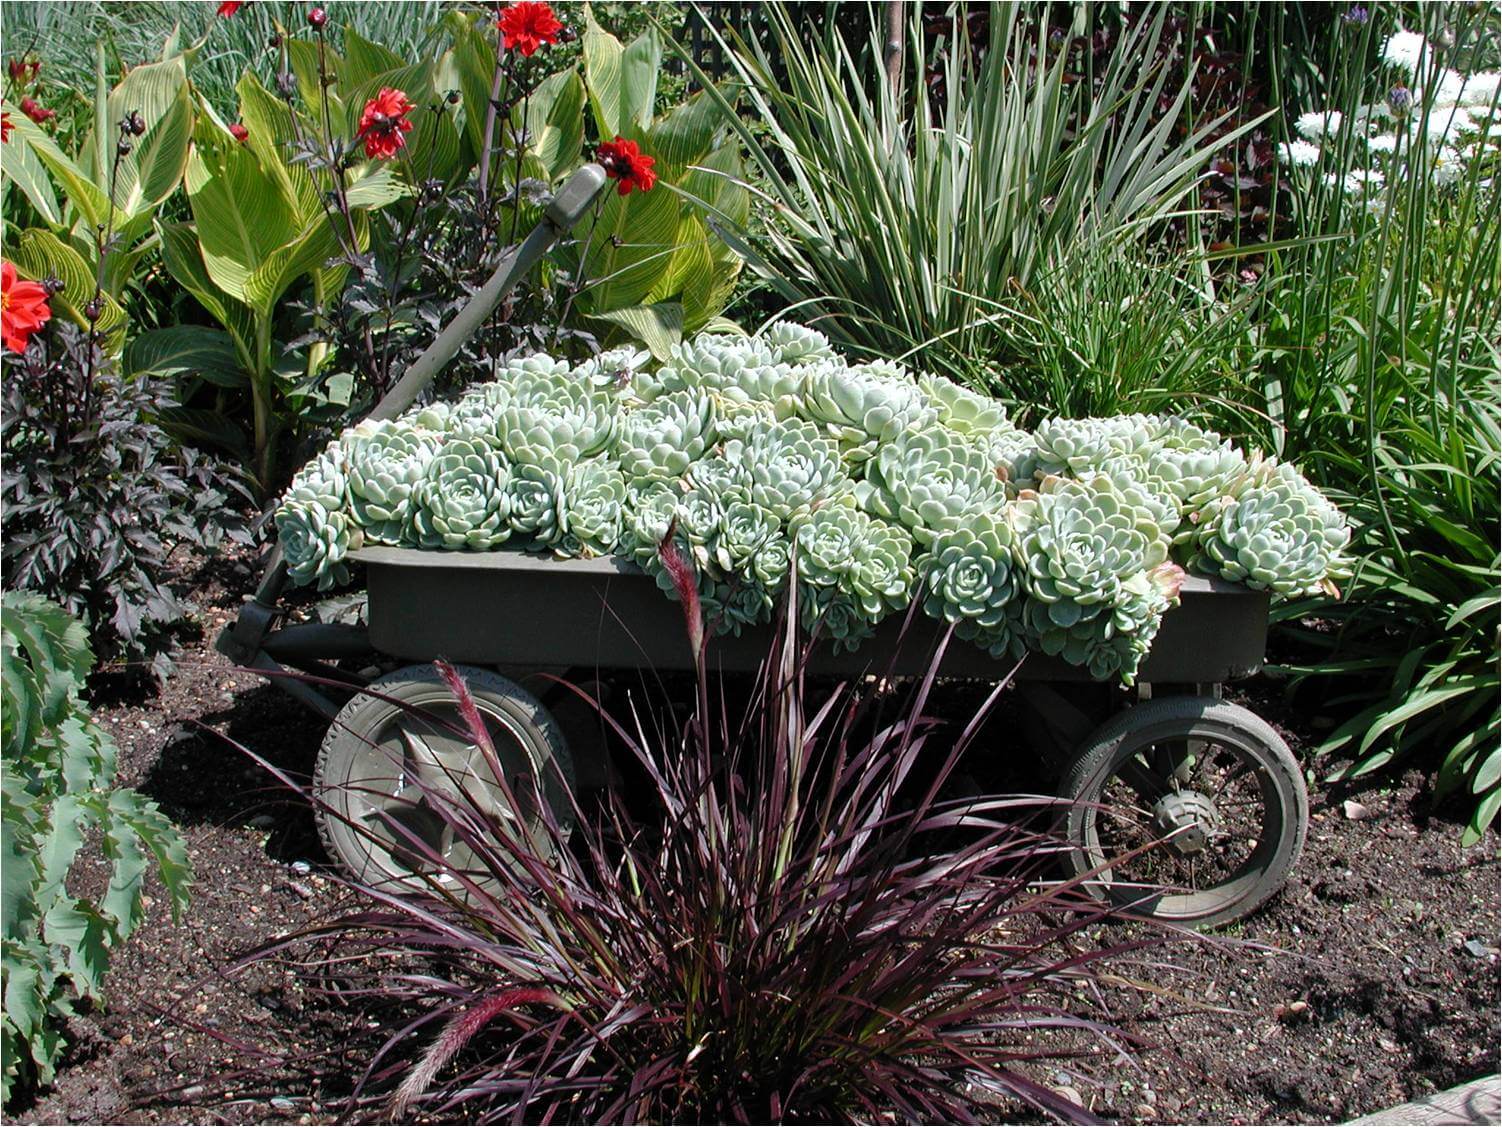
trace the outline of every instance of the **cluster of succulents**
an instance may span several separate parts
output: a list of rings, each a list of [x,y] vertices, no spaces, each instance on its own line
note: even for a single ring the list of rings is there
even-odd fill
[[[541,354],[518,361],[453,403],[417,407],[398,419],[352,427],[299,473],[275,516],[292,579],[326,588],[348,581],[348,554],[367,543],[439,550],[529,549],[567,558],[615,554],[633,560],[677,597],[659,552],[669,537],[695,569],[708,625],[732,633],[769,621],[781,597],[794,596],[805,625],[844,647],[856,647],[882,619],[912,604],[997,656],[1038,650],[1087,668],[1095,677],[1132,679],[1188,569],[1290,597],[1331,591],[1346,569],[1347,522],[1292,466],[1245,453],[1215,434],[1182,419],[1138,415],[1085,420],[1047,419],[1030,433],[1013,425],[1002,403],[936,375],[914,376],[892,362],[849,364],[812,328],[781,322],[753,337],[710,333],[682,343],[655,369],[639,352],[609,352],[577,367]]]

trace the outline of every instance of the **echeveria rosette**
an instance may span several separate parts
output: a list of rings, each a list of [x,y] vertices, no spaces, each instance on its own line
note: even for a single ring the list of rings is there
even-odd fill
[[[676,521],[679,492],[666,482],[655,482],[646,488],[633,490],[628,483],[628,500],[621,548],[640,566],[651,572],[657,565],[658,547]]]
[[[678,498],[676,512],[679,534],[697,570],[702,573],[715,571],[715,548],[721,532],[724,510],[721,500],[710,491],[696,488],[687,491]]]
[[[1097,680],[1119,679],[1128,686],[1133,683],[1168,608],[1176,603],[1184,572],[1175,564],[1166,561],[1149,570],[1135,573],[1121,583],[1115,605],[1101,603],[1083,607],[1067,601],[1049,604],[1029,595],[1020,602],[1017,627],[1030,647],[1085,669]]]
[[[802,373],[779,360],[776,354],[759,339],[721,334],[705,334],[674,346],[669,358],[659,369],[652,381],[661,393],[689,389],[703,390],[728,403],[775,403],[784,398],[800,396],[802,386]]]
[[[831,640],[836,653],[857,650],[861,643],[873,635],[874,625],[861,606],[852,596],[836,587],[805,583],[800,575],[797,594],[800,621],[806,631],[820,638]]]
[[[982,444],[944,429],[910,432],[881,447],[865,465],[865,479],[858,493],[863,505],[875,514],[904,524],[919,543],[928,544],[936,533],[959,524],[979,512],[998,510],[1007,499],[993,459]]]
[[[837,444],[814,424],[800,419],[783,419],[753,431],[747,439],[727,442],[725,458],[745,464],[749,475],[751,500],[785,521],[801,510],[852,487],[841,463]]]
[[[1003,405],[1000,401],[976,392],[942,376],[930,374],[920,378],[918,386],[935,412],[939,425],[963,435],[986,435],[1003,430],[1014,430]]]
[[[510,520],[513,531],[521,537],[526,547],[538,550],[551,548],[562,540],[568,529],[563,475],[550,468],[531,464],[517,464],[512,466],[509,488],[511,506]]]
[[[295,584],[304,585],[316,582],[320,592],[349,581],[347,554],[363,545],[363,533],[347,513],[348,493],[346,450],[336,441],[299,472],[277,510],[274,519],[289,576]]]
[[[723,579],[717,579],[701,584],[701,605],[706,624],[718,634],[728,633],[738,637],[744,629],[770,622],[776,601],[774,593],[754,579],[745,576],[736,575]]]
[[[531,405],[515,401],[497,413],[497,428],[504,449],[513,462],[541,465],[562,473],[603,451],[609,445],[615,422],[615,407],[604,394],[582,394],[572,400],[559,400]]]
[[[1109,480],[1118,493],[1156,526],[1161,537],[1171,541],[1182,521],[1181,501],[1173,486],[1154,472],[1149,454],[1112,456],[1080,476],[1085,481],[1098,476]]]
[[[1020,595],[1021,581],[1013,556],[1014,535],[1005,515],[998,512],[980,512],[956,528],[939,533],[913,563],[924,592],[924,611],[931,617],[954,625],[957,636],[1000,652],[1010,649],[1015,633],[1009,613]]]
[[[480,438],[451,436],[443,443],[428,466],[424,476],[413,489],[411,534],[418,547],[429,549],[485,551],[497,548],[511,537],[510,469],[501,453],[493,444]]]
[[[913,579],[911,560],[913,541],[906,531],[859,510],[852,496],[821,507],[796,517],[791,529],[800,585],[835,590],[845,605],[836,611],[834,620],[843,624],[847,610],[873,624],[910,601]],[[820,605],[826,613],[835,602],[820,595]],[[842,625],[841,638],[852,628]]]
[[[569,467],[564,484],[564,501],[566,509],[565,531],[556,549],[565,556],[583,558],[614,554],[623,535],[627,500],[626,481],[618,466],[610,459],[596,458]]]
[[[881,444],[889,442],[904,432],[931,426],[937,416],[924,395],[899,367],[892,364],[874,363],[850,367],[834,364],[820,364],[809,369],[802,407],[804,416],[821,425],[838,443],[848,464],[855,467],[867,460]]]
[[[1182,517],[1190,521],[1205,505],[1229,493],[1250,472],[1250,464],[1242,451],[1218,436],[1181,420],[1166,420],[1145,460],[1149,473],[1178,499]],[[1184,524],[1177,539],[1182,540],[1193,528]]]
[[[364,530],[365,538],[375,543],[397,546],[402,542],[410,519],[412,490],[423,477],[441,441],[441,435],[396,421],[363,422],[345,433],[340,441],[346,455],[349,495],[348,515]]]
[[[1154,444],[1162,422],[1156,417],[1141,415],[1128,415],[1103,418],[1070,419],[1052,418],[1044,420],[1033,432],[1038,464],[1036,476],[1061,475],[1077,476],[1115,457],[1144,454]]]
[[[724,507],[736,502],[750,500],[750,476],[746,466],[742,462],[730,459],[718,454],[711,454],[695,462],[686,472],[686,480],[690,487],[704,492],[713,497]]]
[[[747,574],[751,569],[753,561],[765,546],[779,538],[783,524],[774,513],[748,500],[732,500],[724,509],[717,538],[714,544],[714,559],[719,570],[725,574]],[[772,578],[770,585],[774,587],[780,586],[781,578],[779,573]]]
[[[624,413],[617,428],[616,453],[623,472],[629,481],[637,484],[678,479],[716,440],[715,413],[711,399],[701,391],[683,390],[665,394],[637,409]]]
[[[1290,464],[1265,461],[1252,468],[1234,488],[1233,495],[1210,502],[1200,515],[1191,564],[1194,569],[1284,596],[1325,594],[1338,596],[1335,580],[1349,574],[1345,553],[1352,532],[1344,515]]]
[[[831,346],[826,335],[805,325],[785,321],[772,323],[758,334],[759,341],[772,351],[778,363],[793,366],[806,365],[841,359]]]

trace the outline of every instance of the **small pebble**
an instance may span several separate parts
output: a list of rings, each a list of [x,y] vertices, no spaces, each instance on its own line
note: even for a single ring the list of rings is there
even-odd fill
[[[295,1109],[296,1105],[295,1101],[286,1097],[278,1096],[272,1098],[270,1101],[272,1107],[282,1111],[290,1111]]]
[[[300,876],[306,876],[311,873],[311,866],[307,861],[301,860],[297,860],[292,863],[290,867],[294,873]]]

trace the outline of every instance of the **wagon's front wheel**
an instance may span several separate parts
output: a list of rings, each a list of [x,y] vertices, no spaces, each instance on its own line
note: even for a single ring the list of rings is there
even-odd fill
[[[1298,764],[1284,741],[1268,724],[1241,706],[1206,697],[1180,696],[1148,701],[1126,710],[1086,738],[1064,779],[1060,795],[1071,803],[1066,818],[1071,867],[1091,892],[1129,914],[1192,926],[1219,926],[1247,915],[1283,886],[1301,851],[1308,826],[1308,799]]]
[[[408,666],[375,681],[343,707],[322,743],[314,778],[319,830],[330,853],[360,882],[376,885],[419,884],[417,874],[437,872],[437,879],[452,884],[463,871],[482,884],[486,868],[472,848],[485,826],[505,822],[543,856],[553,840],[539,804],[545,801],[562,829],[571,823],[572,764],[566,740],[546,709],[528,691],[490,670],[458,666],[490,735],[505,782],[498,783],[494,767],[469,735],[454,695],[433,666]]]

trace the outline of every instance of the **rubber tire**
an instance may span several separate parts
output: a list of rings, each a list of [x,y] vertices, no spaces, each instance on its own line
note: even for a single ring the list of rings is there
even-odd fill
[[[378,855],[378,846],[354,831],[343,819],[353,817],[351,805],[356,796],[346,787],[359,760],[391,720],[403,714],[403,706],[453,705],[453,693],[433,665],[406,666],[374,681],[367,687],[399,704],[361,692],[351,699],[336,717],[322,741],[313,778],[316,824],[327,853],[359,882],[380,885],[403,880],[395,864],[388,866],[389,853]],[[573,789],[574,775],[570,750],[559,726],[535,696],[514,682],[490,670],[471,666],[456,666],[482,713],[492,713],[503,722],[538,770],[555,763],[564,784]],[[554,803],[554,815],[566,827],[572,822],[572,811]]]
[[[1277,809],[1266,812],[1282,821],[1274,840],[1261,842],[1254,856],[1259,870],[1232,883],[1246,886],[1226,895],[1214,910],[1177,910],[1169,896],[1155,903],[1151,911],[1126,908],[1130,900],[1125,894],[1112,896],[1109,886],[1091,889],[1131,915],[1196,927],[1217,927],[1245,917],[1282,888],[1302,852],[1308,829],[1309,805],[1301,768],[1284,740],[1259,716],[1240,706],[1215,698],[1186,695],[1151,700],[1126,709],[1094,731],[1081,744],[1060,785],[1059,794],[1071,804],[1065,817],[1069,865],[1075,877],[1089,872],[1101,862],[1099,857],[1092,863],[1085,838],[1090,813],[1102,787],[1120,765],[1144,747],[1161,740],[1207,738],[1235,746],[1250,755],[1265,793],[1271,789]]]

